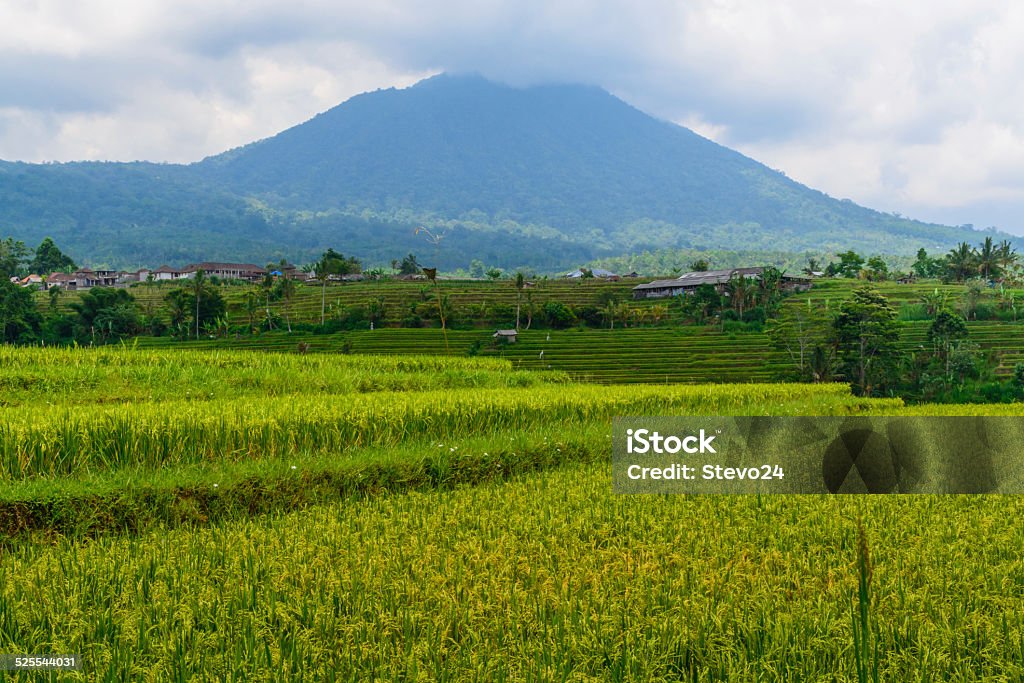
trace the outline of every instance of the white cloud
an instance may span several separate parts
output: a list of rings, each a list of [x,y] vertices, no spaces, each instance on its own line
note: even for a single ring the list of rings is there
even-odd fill
[[[711,123],[704,119],[699,112],[689,112],[686,117],[680,119],[676,119],[672,122],[687,128],[708,139],[718,142],[724,139],[728,136],[729,131],[727,125]]]
[[[690,127],[832,195],[935,220],[971,212],[979,226],[997,219],[1005,228],[1024,230],[1024,132],[1019,111],[1024,110],[1024,5],[994,0],[934,0],[821,2],[817,0],[652,0],[641,5],[623,0],[460,0],[429,6],[409,0],[306,0],[286,5],[275,0],[95,0],[8,0],[0,5],[0,158],[33,160],[95,158],[189,161],[277,132],[364,90],[405,85],[439,70],[475,71],[510,82],[575,81],[599,84],[646,111]]]

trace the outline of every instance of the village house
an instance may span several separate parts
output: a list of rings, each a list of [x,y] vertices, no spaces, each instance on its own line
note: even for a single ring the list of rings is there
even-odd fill
[[[185,271],[173,268],[166,265],[162,265],[152,272],[155,281],[166,281],[179,279],[186,276]]]
[[[16,277],[11,277],[11,282],[19,285],[22,287],[27,287],[33,285],[39,285],[43,284],[43,278],[39,275],[34,273],[20,279]]]
[[[124,273],[120,271],[103,269],[94,271],[88,268],[83,268],[71,273],[51,273],[46,280],[46,289],[59,288],[67,290],[82,290],[94,287],[109,287],[116,286]]]
[[[193,277],[198,270],[203,270],[206,276],[227,279],[238,279],[253,282],[261,280],[266,273],[266,269],[254,264],[214,262],[203,262],[185,266],[182,270],[183,277]]]
[[[151,278],[156,282],[172,281],[191,278],[200,270],[210,277],[232,280],[243,280],[251,282],[258,282],[267,274],[268,270],[255,264],[245,263],[203,262],[190,264],[182,268],[174,268],[165,264],[155,269],[143,268],[130,272],[105,269],[99,270],[83,268],[71,273],[53,273],[48,276],[45,283],[46,288],[55,287],[70,291],[88,289],[94,287],[125,287],[135,283],[146,282]],[[308,279],[307,274],[290,264],[286,264],[272,272],[276,275],[297,279]],[[42,278],[37,275],[30,275],[28,284],[42,283]]]
[[[685,273],[677,278],[655,281],[639,285],[633,288],[634,299],[659,298],[690,294],[702,285],[709,284],[714,286],[718,292],[722,293],[726,285],[731,279],[741,277],[760,280],[765,267],[748,267],[723,270],[697,271]],[[783,275],[781,285],[783,291],[808,291],[811,287],[811,278]]]

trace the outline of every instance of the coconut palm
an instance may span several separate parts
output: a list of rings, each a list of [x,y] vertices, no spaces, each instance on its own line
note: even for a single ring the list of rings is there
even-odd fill
[[[760,303],[767,311],[772,308],[781,295],[783,273],[777,268],[770,266],[763,269],[758,284],[758,295],[760,299]]]
[[[951,276],[958,282],[962,282],[977,273],[977,251],[966,242],[962,242],[955,248],[950,250],[946,257],[947,267]]]
[[[1000,259],[999,249],[995,244],[991,236],[985,238],[980,250],[977,253],[977,264],[979,275],[986,279],[991,279],[999,274],[1000,267],[999,263]]]
[[[754,293],[753,281],[741,275],[732,278],[726,283],[725,288],[726,292],[729,297],[731,306],[741,318],[747,305]]]
[[[285,317],[287,326],[287,330],[290,334],[292,331],[290,324],[290,306],[292,298],[296,291],[296,285],[294,280],[286,275],[282,275],[278,285],[284,304]]]
[[[207,281],[204,269],[198,269],[191,280],[189,288],[194,295],[196,308],[195,313],[195,335],[198,340],[200,333],[200,304],[202,293]]]
[[[998,260],[999,264],[1003,271],[1008,271],[1018,260],[1018,255],[1008,240],[1002,240],[997,248]]]
[[[522,272],[517,272],[515,278],[515,287],[517,292],[516,297],[516,323],[515,328],[518,332],[520,325],[520,317],[522,293],[525,286],[525,278]]]

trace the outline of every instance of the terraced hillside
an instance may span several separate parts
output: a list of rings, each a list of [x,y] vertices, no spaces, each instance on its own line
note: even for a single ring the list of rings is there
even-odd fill
[[[517,293],[511,281],[483,282],[445,281],[440,284],[443,295],[449,296],[454,309],[472,317],[447,333],[447,347],[440,328],[396,328],[411,305],[424,305],[432,294],[430,283],[387,281],[329,286],[326,293],[329,319],[341,311],[381,301],[386,313],[376,329],[325,334],[271,332],[255,335],[241,334],[186,343],[188,347],[247,348],[281,351],[335,352],[390,354],[477,354],[507,358],[520,368],[561,370],[587,381],[606,383],[725,382],[771,382],[786,365],[786,356],[774,349],[766,335],[754,332],[721,332],[719,328],[683,325],[677,301],[662,299],[635,302],[630,297],[633,281],[616,282],[547,280],[527,290],[536,306],[555,300],[577,308],[597,306],[611,293],[630,310],[649,311],[656,305],[668,311],[661,323],[654,326],[649,315],[625,328],[620,322],[614,329],[523,330],[516,345],[496,345],[490,336],[495,327],[510,327],[512,321],[488,319],[495,305],[513,307]],[[968,321],[971,339],[996,354],[998,363],[997,374],[1008,377],[1016,363],[1024,361],[1024,325],[1010,321]],[[937,290],[948,293],[954,304],[966,289],[961,285],[880,283],[879,288],[906,319],[917,316],[921,297]],[[857,282],[833,280],[820,282],[810,292],[785,299],[784,306],[838,306]],[[302,287],[288,308],[293,323],[319,322],[321,289],[317,287]],[[928,320],[905,319],[903,345],[909,349],[925,346]],[[231,324],[244,327],[248,317],[242,305],[245,286],[226,287]],[[157,310],[169,287],[139,287],[132,289],[144,310]],[[168,337],[139,339],[139,345],[150,347],[182,345]],[[272,301],[271,311],[284,315],[285,302]],[[65,306],[76,295],[70,294],[60,302]]]

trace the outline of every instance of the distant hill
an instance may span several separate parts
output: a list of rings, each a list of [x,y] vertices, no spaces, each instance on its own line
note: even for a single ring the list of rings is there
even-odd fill
[[[301,262],[330,246],[373,263],[386,263],[411,251],[444,268],[464,267],[475,257],[489,265],[557,270],[601,257],[666,248],[829,250],[853,248],[872,253],[909,253],[924,245],[931,250],[981,238],[977,231],[913,221],[831,198],[680,126],[655,119],[598,88],[563,84],[514,89],[473,76],[441,75],[402,90],[389,89],[361,95],[275,136],[189,165],[136,163],[0,164],[0,229],[33,243],[49,234],[81,262],[126,265],[217,259],[266,260],[284,257]],[[413,233],[420,224],[445,237],[433,244]]]

